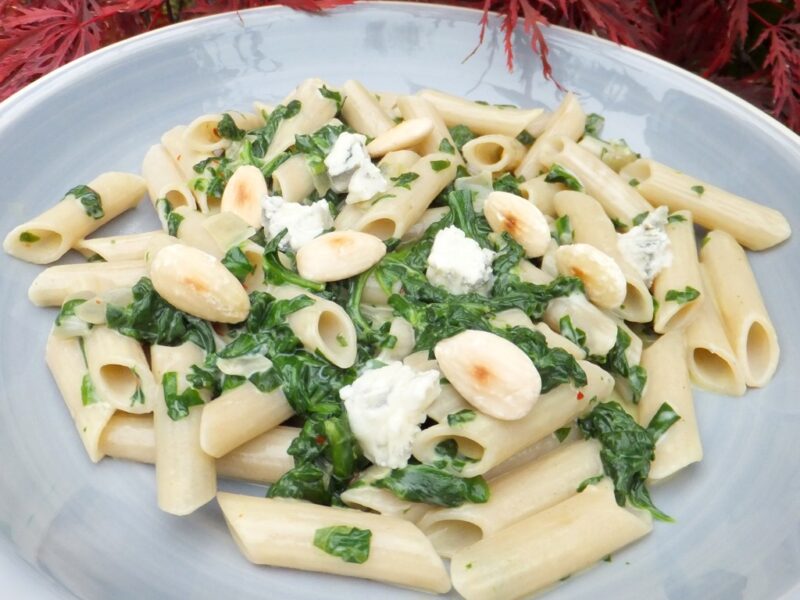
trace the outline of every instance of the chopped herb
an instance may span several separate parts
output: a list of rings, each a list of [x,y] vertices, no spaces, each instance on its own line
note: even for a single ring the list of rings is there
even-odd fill
[[[511,193],[517,195],[522,195],[519,186],[519,181],[514,176],[509,173],[505,173],[493,182],[493,190]]]
[[[240,282],[244,282],[247,277],[255,271],[255,267],[250,263],[247,257],[240,247],[234,246],[226,253],[221,262]]]
[[[432,169],[437,172],[441,171],[449,167],[452,163],[448,160],[434,160],[430,162],[430,164]]]
[[[216,130],[220,137],[230,140],[237,141],[244,139],[246,132],[238,127],[230,114],[224,113],[217,125]]]
[[[700,296],[700,292],[696,289],[688,285],[683,291],[677,290],[670,290],[666,293],[665,300],[668,301],[674,301],[681,305],[692,301],[696,299]]]
[[[528,131],[524,128],[516,137],[517,141],[518,141],[524,145],[529,146],[533,144],[535,140],[534,136]]]
[[[86,302],[86,299],[76,298],[65,302],[62,306],[55,320],[55,326],[61,326],[64,320],[69,317],[75,316],[75,311],[76,307]]]
[[[603,116],[596,113],[592,113],[587,115],[585,123],[585,134],[597,138],[601,135],[605,120]]]
[[[81,383],[81,398],[83,407],[100,402],[100,399],[97,397],[96,390],[88,373],[84,373]]]
[[[612,556],[613,555],[609,554],[603,558],[603,561],[608,563],[612,562]]]
[[[410,184],[414,181],[419,178],[419,174],[412,172],[405,172],[398,176],[390,178],[393,183],[395,187],[399,187],[411,190],[410,189]]]
[[[394,469],[386,476],[373,482],[373,486],[383,489],[387,489],[403,500],[414,502],[423,502],[439,506],[450,507],[461,506],[464,502],[483,503],[488,502],[490,493],[488,485],[482,477],[462,478],[443,470],[427,465],[418,464],[399,469]]]
[[[465,125],[460,124],[448,129],[458,150],[461,151],[464,145],[476,137],[475,133]]]
[[[375,197],[374,197],[370,204],[374,205],[383,200],[397,197],[393,194],[387,193],[382,193]]]
[[[182,214],[172,211],[168,213],[166,221],[167,223],[167,231],[170,236],[177,237],[178,232],[180,225],[185,218]]]
[[[574,327],[570,315],[564,315],[559,321],[560,334],[581,348],[585,348],[586,342],[586,334],[582,329]]]
[[[545,182],[552,183],[562,183],[570,189],[574,191],[582,192],[584,187],[577,177],[567,169],[557,163],[553,163],[548,172],[545,178]]]
[[[337,334],[336,339],[337,343],[342,347],[347,347],[348,343],[345,337],[341,334]]]
[[[137,385],[136,389],[134,393],[131,398],[131,406],[134,406],[136,404],[145,404],[145,397],[141,386]]]
[[[438,150],[441,152],[449,154],[455,154],[455,149],[454,147],[447,138],[442,138]]]
[[[316,529],[313,542],[314,546],[333,556],[340,557],[344,562],[362,564],[368,560],[370,552],[371,530],[342,525]]]
[[[470,562],[465,565],[465,569],[469,570],[473,568],[473,564],[474,563]]]
[[[650,213],[647,211],[640,213],[635,216],[632,221],[633,225],[636,226],[641,225],[648,216]]]
[[[691,190],[695,192],[698,196],[702,196],[704,194],[705,190],[704,186],[701,185],[691,186]]]
[[[33,243],[38,241],[42,238],[28,231],[23,231],[19,236],[19,241],[26,243]]]
[[[668,223],[672,224],[673,223],[687,222],[685,221],[687,220],[683,215],[677,214],[672,214],[668,216]]]
[[[583,492],[589,485],[593,485],[599,483],[606,476],[603,474],[599,474],[599,475],[587,478],[579,484],[576,490],[577,494]]]
[[[555,240],[560,245],[567,245],[573,243],[574,235],[569,216],[565,214],[554,221],[555,233]]]
[[[465,424],[474,420],[477,416],[474,410],[464,409],[454,413],[447,415],[447,422],[449,426],[453,427]]]
[[[617,218],[612,216],[611,220],[614,226],[615,230],[619,232],[623,232],[627,231],[628,227],[626,224]]]
[[[563,443],[563,442],[570,433],[572,427],[562,427],[556,430],[554,433],[559,443]]]
[[[312,134],[308,135],[297,134],[295,137],[295,150],[305,155],[309,168],[313,174],[320,175],[326,172],[326,167],[324,163],[325,158],[330,152],[339,136],[349,129],[343,125],[329,124],[319,129]]]
[[[341,111],[344,101],[340,93],[329,89],[324,85],[319,89],[320,95],[330,100],[334,101],[336,105],[337,111]]]
[[[668,403],[663,403],[651,419],[647,427],[648,432],[653,436],[655,442],[676,422],[681,418]]]
[[[618,326],[616,342],[615,344],[605,357],[591,357],[589,358],[609,372],[620,376],[626,378],[631,388],[633,402],[638,403],[640,399],[647,381],[647,374],[645,369],[639,365],[632,366],[628,364],[627,358],[625,353],[631,342],[631,337],[620,327]]]
[[[655,443],[658,436],[677,420],[672,409],[664,403],[658,412],[658,419],[654,419],[646,429],[642,427],[616,402],[598,404],[588,415],[578,420],[578,425],[586,437],[598,439],[602,446],[600,454],[605,473],[614,481],[615,495],[618,504],[623,507],[626,501],[635,507],[649,511],[654,518],[665,521],[673,520],[654,506],[645,484],[650,470],[650,464],[655,456]]]
[[[477,462],[477,459],[468,456],[460,453],[457,441],[454,439],[447,439],[437,444],[434,449],[437,459],[433,461],[432,465],[436,468],[455,473],[461,473],[468,464]]]
[[[203,400],[200,396],[198,391],[192,387],[187,387],[182,393],[178,393],[177,373],[173,371],[164,373],[162,380],[162,384],[168,415],[172,421],[177,421],[189,415],[189,407],[205,404]]]
[[[278,285],[287,283],[299,286],[313,292],[322,292],[325,288],[325,284],[316,282],[303,278],[299,274],[283,265],[278,255],[281,241],[288,233],[288,229],[283,229],[278,235],[268,242],[264,248],[263,257],[263,265],[265,281]]]
[[[248,133],[248,138],[252,138],[252,152],[254,156],[261,158],[265,156],[266,152],[274,137],[281,123],[296,116],[300,112],[302,105],[299,100],[293,100],[286,105],[278,105],[270,114],[264,126]]]
[[[639,180],[635,178],[631,178],[628,182],[629,185],[633,187],[637,187],[640,183],[640,181]]]
[[[95,253],[94,253],[88,257],[87,258],[87,262],[93,263],[94,262],[107,262],[105,258],[99,254]]]
[[[103,218],[105,214],[103,210],[100,196],[95,190],[85,185],[78,185],[68,191],[64,198],[73,197],[79,201],[83,207],[86,214],[96,220]]]

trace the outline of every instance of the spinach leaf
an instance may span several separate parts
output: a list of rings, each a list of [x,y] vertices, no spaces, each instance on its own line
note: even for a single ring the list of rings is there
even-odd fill
[[[559,443],[563,443],[564,441],[570,433],[572,427],[566,426],[557,429],[554,433]]]
[[[183,215],[176,212],[172,211],[167,214],[166,222],[167,224],[167,231],[170,236],[177,237],[178,232],[180,225],[184,219]]]
[[[691,186],[691,190],[695,192],[698,196],[702,196],[704,194],[705,190],[704,186],[701,185]]]
[[[674,301],[681,305],[692,301],[696,299],[700,296],[700,292],[696,289],[687,285],[683,291],[677,290],[671,290],[667,291],[665,298],[666,301]]]
[[[288,229],[284,229],[276,236],[265,245],[263,255],[264,280],[277,285],[288,284],[295,285],[306,289],[313,292],[322,292],[325,288],[325,284],[308,280],[302,277],[297,273],[283,265],[278,254],[281,240],[288,234]]]
[[[97,221],[105,216],[100,196],[97,192],[88,186],[84,185],[78,185],[69,190],[63,199],[73,197],[81,203],[86,214]]]
[[[682,222],[685,222],[687,219],[683,216],[679,214],[670,214],[668,217],[668,223],[670,224]]]
[[[88,406],[100,402],[100,400],[97,395],[96,390],[90,377],[89,373],[85,373],[82,378],[80,391],[81,393],[82,406]]]
[[[324,161],[327,156],[330,152],[339,136],[344,132],[349,130],[348,126],[331,124],[323,127],[312,134],[308,135],[301,135],[299,134],[295,136],[295,151],[305,155],[309,168],[314,174],[319,175],[326,172]]]
[[[303,464],[292,469],[280,477],[278,481],[271,485],[267,493],[267,498],[282,497],[299,499],[323,505],[330,505],[332,497],[325,483],[325,475],[322,470],[310,464]]]
[[[55,326],[61,326],[64,320],[69,317],[75,316],[75,309],[80,305],[86,302],[86,299],[76,298],[64,302],[55,320]]]
[[[447,422],[449,426],[454,427],[473,421],[477,416],[474,410],[466,409],[447,415]]]
[[[489,500],[490,493],[488,485],[482,477],[462,478],[432,466],[419,464],[392,470],[388,475],[372,483],[373,486],[383,489],[387,489],[403,500],[414,502],[423,502],[439,506],[450,507],[460,506],[465,502],[484,503]]]
[[[259,158],[263,158],[266,154],[267,150],[273,139],[281,123],[294,117],[299,113],[302,106],[300,100],[293,100],[286,105],[278,105],[269,115],[264,126],[249,132],[248,136],[252,141],[252,149],[253,155]]]
[[[501,191],[511,193],[519,196],[521,195],[521,191],[519,187],[519,180],[509,173],[505,173],[493,182],[493,189],[496,191]]]
[[[583,492],[589,485],[593,485],[598,483],[604,479],[605,475],[600,473],[599,475],[587,478],[581,482],[578,486],[576,490],[577,494]]]
[[[572,244],[574,239],[574,234],[569,217],[569,216],[565,214],[554,221],[555,233],[554,238],[559,245],[565,245]]]
[[[655,441],[656,441],[676,422],[681,418],[668,403],[663,403],[651,419],[647,427],[647,429]]]
[[[412,172],[405,172],[396,177],[392,177],[390,178],[393,183],[394,187],[398,187],[403,188],[410,190],[410,184],[414,181],[419,178],[419,174]]]
[[[639,426],[633,418],[616,402],[598,404],[587,416],[578,419],[578,426],[587,438],[598,439],[602,446],[600,454],[605,473],[614,481],[616,501],[622,507],[626,501],[635,507],[649,511],[655,519],[667,521],[673,520],[654,506],[645,484],[655,452],[656,432],[663,433],[676,419],[669,417],[652,424],[653,430]],[[675,413],[666,405],[662,405],[658,412],[665,416],[669,412]]]
[[[226,253],[221,262],[240,282],[244,282],[247,277],[255,271],[255,267],[250,263],[245,254],[240,247],[234,246]]]
[[[584,134],[592,136],[599,139],[603,129],[605,120],[603,116],[596,113],[590,113],[586,118]]]
[[[476,137],[475,133],[465,125],[460,124],[448,129],[454,142],[458,150],[461,151],[464,145]]]
[[[442,138],[442,139],[438,148],[439,151],[445,153],[453,155],[455,154],[455,149],[454,147],[447,138]]]
[[[586,340],[586,335],[584,331],[579,328],[574,327],[574,326],[569,315],[564,315],[559,321],[559,328],[561,335],[568,339],[581,348],[585,348]]]
[[[162,378],[162,384],[168,415],[172,421],[177,421],[188,416],[190,407],[205,404],[197,390],[191,387],[187,387],[183,392],[178,393],[177,372],[170,371],[165,373]]]
[[[645,212],[640,213],[635,216],[634,217],[632,221],[633,226],[637,226],[642,224],[644,221],[649,215],[649,211],[645,211]]]
[[[220,137],[230,140],[239,141],[243,139],[246,133],[245,130],[239,128],[229,113],[224,113],[217,125],[216,130]]]
[[[615,344],[605,357],[588,357],[594,362],[611,373],[626,378],[631,388],[634,403],[638,403],[640,399],[647,381],[647,374],[645,369],[639,365],[629,365],[626,357],[625,352],[631,343],[631,338],[623,329],[618,327],[616,340]]]
[[[550,168],[545,178],[545,182],[552,183],[563,183],[568,189],[580,192],[584,191],[584,186],[580,181],[573,173],[555,162]]]
[[[106,310],[107,326],[122,334],[146,343],[174,346],[190,341],[203,348],[207,353],[215,352],[215,340],[210,324],[203,320],[178,310],[158,295],[149,278],[143,277],[132,287],[133,299],[129,305],[123,308],[109,303]]]
[[[468,456],[459,452],[458,444],[455,439],[447,439],[437,444],[434,450],[437,457],[432,463],[432,467],[454,473],[460,474],[468,464],[477,462],[477,459]]]
[[[40,240],[41,238],[35,234],[28,231],[23,231],[19,236],[19,241],[26,243],[34,243]]]
[[[450,166],[451,162],[448,160],[434,160],[430,162],[430,164],[432,169],[436,172],[442,171]]]
[[[518,141],[524,145],[529,146],[533,144],[535,140],[534,136],[528,131],[524,128],[516,137],[517,141]]]
[[[367,561],[369,557],[372,532],[370,530],[347,526],[333,526],[331,527],[317,529],[314,536],[313,545],[329,554],[340,558],[346,562],[361,564]]]
[[[340,93],[329,89],[324,85],[319,89],[320,95],[327,99],[331,100],[336,103],[337,112],[341,111],[344,101]]]

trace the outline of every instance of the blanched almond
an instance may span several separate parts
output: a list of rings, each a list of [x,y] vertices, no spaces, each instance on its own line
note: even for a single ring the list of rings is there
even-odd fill
[[[560,274],[579,277],[583,281],[587,296],[593,303],[602,308],[619,308],[625,299],[627,288],[626,278],[618,264],[609,255],[588,244],[578,243],[569,245],[561,246],[555,252],[556,265]]]
[[[427,137],[433,131],[434,123],[430,118],[422,117],[403,121],[387,131],[378,136],[367,145],[367,150],[371,157],[377,157],[382,156],[390,152],[414,147]]]
[[[507,232],[524,248],[527,257],[540,257],[545,253],[551,240],[550,231],[547,221],[541,211],[532,203],[519,196],[506,192],[490,192],[484,204],[484,214],[493,231],[500,233]]]
[[[307,243],[298,250],[296,260],[298,272],[304,278],[320,282],[338,281],[352,277],[367,270],[379,262],[386,252],[386,247],[380,239],[369,234],[355,231],[334,231],[322,235]]]
[[[433,350],[441,371],[457,391],[471,404],[485,414],[498,419],[509,420],[520,419],[529,413],[538,399],[541,389],[541,378],[531,359],[519,348],[511,342],[495,334],[476,330],[469,330],[439,342]]]
[[[249,297],[239,281],[217,259],[201,250],[188,246],[177,244],[162,248],[155,256],[150,266],[150,276],[155,290],[168,302],[177,308],[197,317],[210,321],[226,323],[237,323],[243,321],[248,315],[250,308]]]
[[[257,228],[261,227],[261,200],[268,192],[266,181],[261,171],[253,165],[244,165],[237,168],[226,185],[222,196],[220,208],[222,212],[231,212],[237,215],[250,226]]]

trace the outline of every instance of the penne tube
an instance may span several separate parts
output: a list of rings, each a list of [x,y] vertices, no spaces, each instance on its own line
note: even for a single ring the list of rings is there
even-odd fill
[[[427,209],[416,223],[407,231],[402,239],[403,242],[415,241],[421,238],[430,226],[442,219],[450,211],[449,207],[435,207]]]
[[[432,508],[429,504],[403,500],[394,495],[391,491],[369,485],[374,481],[387,475],[390,469],[373,465],[361,473],[355,485],[353,485],[341,494],[341,500],[348,507],[398,518],[415,523],[428,511]]]
[[[395,124],[392,118],[381,105],[376,97],[359,82],[354,80],[348,80],[343,84],[341,91],[343,102],[341,111],[344,121],[357,132],[371,138],[376,138],[392,128]]]
[[[675,213],[685,220],[669,223],[666,228],[673,257],[671,263],[660,271],[653,282],[653,296],[658,304],[653,321],[653,329],[658,333],[662,333],[683,327],[691,322],[697,314],[698,309],[706,300],[702,293],[703,286],[700,273],[692,215],[686,210]]]
[[[161,144],[155,144],[149,149],[143,160],[141,170],[147,186],[150,200],[160,217],[164,208],[159,206],[159,202],[163,200],[167,202],[170,210],[184,205],[196,210],[197,206],[194,196],[187,185],[187,178],[183,176],[179,167],[170,155],[169,151]]]
[[[195,203],[189,206],[205,213],[209,211],[208,198],[206,193],[190,184],[199,174],[194,170],[194,166],[211,156],[211,154],[197,151],[188,147],[183,139],[186,126],[176,126],[163,134],[161,138],[161,144],[167,151],[170,157],[177,166],[183,180],[195,198]]]
[[[397,101],[400,96],[398,93],[385,91],[381,91],[379,92],[374,92],[375,97],[382,108],[395,122],[402,118],[397,107]]]
[[[449,154],[446,158],[452,159],[455,165],[462,163],[461,158],[454,141],[443,118],[432,104],[422,96],[400,96],[397,101],[397,105],[402,117],[406,120],[421,118],[426,118],[432,121],[434,125],[433,130],[416,149],[420,155],[427,155],[442,151],[442,140],[447,140],[454,154]]]
[[[427,416],[438,423],[446,422],[449,415],[465,410],[474,410],[472,406],[464,400],[451,384],[443,382],[440,386],[440,392],[431,405],[427,408]],[[434,364],[428,364],[415,366],[412,359],[405,363],[417,370],[426,370],[430,368],[434,368],[438,369],[438,364],[434,361],[429,361]],[[427,351],[422,353],[427,355]],[[426,359],[425,363],[429,363]]]
[[[224,393],[205,406],[202,414],[200,430],[200,446],[206,454],[218,458],[226,455],[243,444],[272,429],[290,417],[293,413],[280,388],[269,392],[261,392],[251,382],[247,381],[241,385]]]
[[[83,239],[75,244],[74,249],[81,253],[86,258],[100,257],[103,261],[109,262],[128,261],[144,261],[148,249],[155,243],[157,238],[168,238],[166,234],[161,231],[153,231],[142,233]]]
[[[294,460],[287,452],[291,442],[300,434],[300,429],[293,427],[278,426],[242,445],[216,461],[217,474],[222,477],[262,484],[271,484],[278,480],[281,476],[294,467]],[[156,446],[152,415],[134,415],[117,411],[103,431],[99,447],[104,454],[113,458],[151,464],[155,464],[156,456]]]
[[[547,436],[538,442],[522,450],[488,471],[484,474],[484,478],[488,481],[510,471],[536,460],[559,447],[561,444],[573,441],[578,439],[582,439],[582,434],[579,434],[577,427],[567,425],[560,429],[560,433],[569,429],[564,439],[560,439],[555,433]]]
[[[549,303],[544,315],[544,322],[555,331],[561,331],[561,321],[567,316],[575,329],[583,331],[586,337],[585,345],[590,355],[604,356],[612,349],[616,342],[617,334],[617,323],[609,316],[588,301],[583,294],[574,294],[570,296],[555,298]]]
[[[465,125],[475,132],[482,135],[491,134],[499,134],[513,137],[517,135],[544,112],[542,108],[528,109],[523,109],[482,104],[434,90],[422,90],[417,94],[433,105],[448,126]]]
[[[45,354],[45,361],[62,396],[82,442],[92,462],[98,462],[105,454],[100,439],[115,411],[114,407],[97,394],[93,387],[81,347],[82,341],[78,338],[63,338],[55,336],[52,331],[48,337]]]
[[[563,136],[571,140],[577,140],[584,134],[586,116],[576,96],[571,93],[567,93],[558,108],[550,117],[544,130],[531,146],[514,173],[517,177],[522,176],[527,180],[538,176],[549,164],[543,163],[543,155],[550,142]]]
[[[584,189],[585,193],[597,200],[610,218],[616,219],[624,225],[630,227],[637,216],[643,213],[652,211],[653,207],[641,195],[634,186],[629,185],[628,180],[616,173],[601,160],[569,139],[563,137],[549,140],[542,150],[542,162],[549,168],[556,163],[573,174]]]
[[[530,201],[544,214],[553,217],[557,216],[553,202],[555,195],[559,192],[567,189],[565,185],[561,183],[549,183],[545,181],[545,174],[528,180],[519,185],[521,195]]]
[[[727,336],[708,278],[704,276],[702,292],[705,296],[705,300],[697,310],[697,314],[685,330],[686,341],[687,363],[692,382],[702,389],[733,396],[742,396],[746,390],[743,371],[740,367]],[[704,270],[701,265],[701,276]]]
[[[482,474],[509,458],[521,450],[541,440],[576,417],[589,407],[594,398],[602,400],[610,394],[614,387],[613,377],[595,365],[584,361],[578,362],[586,373],[588,382],[583,388],[577,389],[568,384],[564,384],[540,396],[533,408],[525,417],[511,421],[499,420],[477,412],[473,420],[452,426],[444,422],[424,430],[417,437],[413,446],[413,454],[420,462],[431,464],[437,460],[436,445],[448,440],[455,440],[461,453],[470,458],[460,474],[466,478]]]
[[[176,347],[154,345],[150,348],[153,375],[159,384],[157,397],[154,404],[154,427],[156,454],[156,471],[158,506],[167,513],[181,516],[189,514],[212,499],[216,493],[216,472],[214,458],[205,453],[200,446],[200,428],[204,404],[187,407],[185,415],[175,420],[169,414],[165,394],[165,382],[168,375],[175,377],[177,388],[175,392],[182,394],[191,387],[186,378],[191,366],[203,363],[204,350],[190,342]],[[195,392],[205,401],[206,392]]]
[[[535,324],[534,329],[540,332],[545,337],[548,347],[553,348],[561,348],[578,360],[582,360],[586,358],[586,352],[576,344],[559,333],[556,332],[543,322]]]
[[[636,189],[653,205],[669,207],[670,211],[686,210],[692,213],[694,222],[707,229],[723,230],[732,236],[742,245],[752,250],[762,250],[781,243],[791,235],[791,227],[783,214],[776,210],[738,196],[650,159],[640,159],[621,170],[623,178],[637,181]]]
[[[751,387],[762,387],[771,379],[778,365],[780,352],[776,333],[744,251],[730,234],[723,231],[711,231],[701,247],[700,257],[712,291],[719,304],[720,314],[738,363],[744,374],[746,384]]]
[[[309,196],[315,190],[314,181],[310,171],[307,165],[307,161],[305,157],[301,155],[295,155],[290,158],[280,165],[274,172],[272,176],[273,184],[275,188],[275,193],[279,193],[282,198],[288,202],[299,202]]]
[[[60,265],[50,267],[41,272],[33,281],[28,292],[29,299],[37,306],[61,306],[67,298],[81,292],[90,292],[95,295],[116,288],[129,288],[148,274],[145,262],[137,260],[105,263],[100,262]]]
[[[406,520],[344,508],[320,506],[291,499],[278,498],[274,499],[223,493],[218,493],[218,501],[232,535],[241,552],[252,563],[359,577],[445,594],[450,588],[450,581],[442,562],[425,536],[411,523]],[[318,530],[336,526],[353,527],[371,532],[367,559],[363,563],[348,562],[321,549],[314,544]]]
[[[600,485],[590,485],[582,492],[548,509],[533,515],[483,540],[456,553],[451,562],[451,575],[455,589],[467,600],[486,599],[508,600],[526,597],[592,565],[614,552],[644,536],[652,530],[652,520],[648,513],[626,509],[617,505],[611,484],[604,482]]]
[[[4,239],[3,248],[8,254],[32,263],[45,264],[56,261],[78,242],[122,213],[136,206],[146,193],[145,181],[137,175],[119,172],[106,172],[90,181],[87,186],[76,186],[57,204],[39,215],[13,229]]]
[[[102,326],[95,326],[85,338],[85,353],[90,376],[95,388],[101,397],[118,410],[138,414],[152,412],[157,394],[157,386],[141,344],[137,340]]]
[[[187,207],[180,207],[175,209],[174,213],[180,216],[177,227],[174,233],[179,240],[188,245],[201,250],[219,259],[224,256],[226,249],[221,248],[206,226],[209,217],[205,214]]]
[[[451,154],[444,153],[436,153],[421,157],[408,172],[417,175],[417,178],[404,186],[392,186],[385,194],[372,201],[371,205],[352,228],[356,230],[371,234],[383,240],[391,238],[401,238],[422,216],[431,203],[438,195],[455,177],[456,165]],[[432,169],[431,162],[442,161],[447,163],[446,167],[438,171]]]
[[[592,197],[579,192],[563,191],[556,194],[553,201],[555,210],[558,216],[568,216],[572,229],[574,242],[589,244],[611,257],[621,269],[626,281],[626,292],[624,302],[613,311],[625,320],[644,323],[653,320],[653,298],[647,286],[636,271],[623,256],[618,247],[617,241],[618,237],[614,226],[603,210],[602,206]]]
[[[604,472],[600,456],[601,445],[595,440],[584,440],[559,447],[536,460],[523,465],[489,481],[490,494],[489,501],[483,504],[465,503],[458,507],[435,509],[426,513],[419,522],[419,527],[429,538],[440,555],[450,559],[458,551],[484,539],[509,526],[567,499],[576,494],[581,483]]]
[[[480,172],[487,171],[494,174],[506,171],[512,171],[522,159],[525,153],[525,147],[513,137],[496,134],[479,136],[463,145],[462,154],[470,170],[474,172]]]
[[[319,90],[325,85],[321,79],[308,79],[301,83],[283,102],[284,106],[295,100],[299,101],[301,105],[299,113],[293,117],[281,121],[269,146],[264,157],[265,162],[269,162],[282,152],[286,150],[294,144],[296,134],[312,134],[336,116],[337,106],[335,101],[322,95]]]
[[[257,127],[261,127],[264,126],[269,115],[274,109],[274,105],[265,103],[261,101],[255,100],[252,105],[254,113],[258,116],[259,120]]]
[[[301,309],[287,316],[285,320],[295,335],[310,353],[319,352],[332,363],[341,368],[349,368],[356,362],[357,340],[355,327],[346,311],[339,305],[332,301],[315,296],[298,287],[289,285],[277,286],[268,284],[267,291],[277,299],[290,299],[300,295],[305,295],[315,301],[313,305]]]
[[[666,478],[685,467],[702,459],[703,453],[695,412],[689,373],[686,363],[685,340],[683,332],[673,330],[661,337],[643,352],[641,365],[647,370],[648,381],[639,403],[638,420],[641,427],[646,427],[663,403],[668,403],[680,417],[656,442],[655,457],[650,466],[649,480],[658,480]]]
[[[378,165],[384,176],[388,178],[397,177],[412,168],[415,164],[421,158],[419,154],[411,150],[397,150],[386,154],[379,162]]]
[[[219,124],[225,115],[229,116],[238,128],[247,131],[257,127],[264,121],[259,115],[234,111],[202,115],[190,123],[183,132],[183,139],[188,148],[199,152],[210,153],[228,148],[231,144],[231,140],[222,137],[218,129]]]

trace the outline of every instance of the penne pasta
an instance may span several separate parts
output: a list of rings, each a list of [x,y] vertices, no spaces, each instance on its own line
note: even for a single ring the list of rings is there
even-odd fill
[[[272,178],[276,193],[280,191],[280,195],[286,202],[299,202],[309,196],[315,189],[313,177],[308,167],[306,158],[300,155],[297,155],[290,158],[275,169]]]
[[[182,206],[196,209],[197,205],[194,197],[187,184],[187,178],[182,174],[178,165],[165,147],[161,144],[157,144],[150,147],[143,160],[141,170],[146,183],[151,203],[161,218],[163,218],[163,212]],[[166,205],[162,207],[160,203],[166,201]]]
[[[343,101],[341,112],[345,122],[356,131],[370,138],[376,138],[391,129],[395,124],[392,118],[381,105],[376,97],[359,82],[354,80],[348,80],[342,86],[341,90]]]
[[[121,261],[108,263],[96,262],[91,263],[59,265],[47,268],[36,277],[29,288],[28,297],[36,306],[61,306],[67,298],[81,292],[90,292],[95,295],[117,288],[129,288],[148,273],[145,262],[137,260],[135,261]]]
[[[487,171],[491,173],[496,173],[513,170],[522,159],[525,153],[525,147],[518,141],[512,137],[496,134],[480,136],[469,141],[462,147],[462,154],[470,170],[474,172]]]
[[[433,130],[415,150],[422,156],[444,151],[442,140],[446,140],[453,152],[449,157],[456,165],[462,162],[454,141],[445,122],[433,104],[421,96],[400,96],[397,100],[397,107],[404,120],[423,118],[429,119],[433,124]]]
[[[106,262],[133,261],[144,261],[149,248],[160,240],[169,237],[164,233],[158,230],[144,233],[112,236],[99,238],[88,238],[78,241],[73,248],[89,260],[98,257]]]

